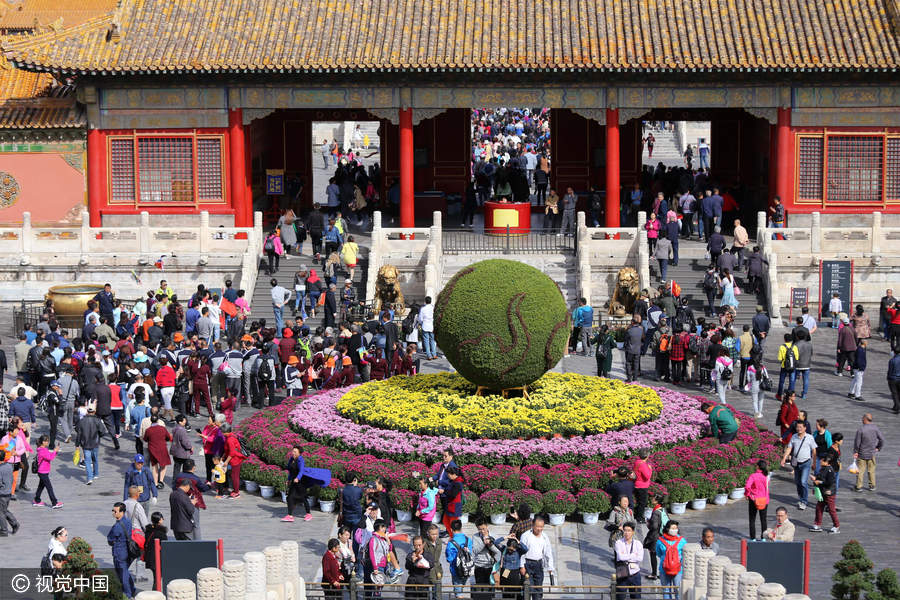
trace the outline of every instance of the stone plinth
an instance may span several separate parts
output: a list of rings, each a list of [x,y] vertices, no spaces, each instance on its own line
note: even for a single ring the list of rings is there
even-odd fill
[[[266,588],[268,600],[284,600],[284,595],[283,554],[280,546],[270,546],[265,548],[263,552],[265,556],[266,564]]]
[[[245,600],[246,590],[246,584],[245,565],[243,561],[235,560],[224,561],[222,566],[224,591],[223,600]]]
[[[754,572],[745,572],[739,576],[739,596],[740,600],[757,600],[757,590],[764,582],[764,578],[760,573]]]
[[[757,600],[783,600],[785,597],[786,589],[783,585],[776,583],[764,583],[757,588]]]
[[[282,551],[283,563],[283,570],[285,586],[285,600],[305,600],[305,587],[303,579],[299,575],[299,546],[297,542],[285,540],[281,542],[280,547]]]
[[[809,596],[804,594],[796,593],[791,594],[784,595],[784,600],[810,600]]]
[[[156,591],[143,591],[136,594],[135,600],[166,600],[166,596],[162,592]]]
[[[170,581],[166,588],[166,596],[168,600],[196,600],[196,586],[193,581],[185,579],[176,579],[171,581]]]
[[[721,600],[723,596],[723,588],[724,570],[726,566],[731,564],[731,560],[727,557],[723,556],[714,556],[708,560],[707,581],[707,600]]]
[[[211,567],[200,569],[197,574],[197,594],[198,600],[222,600],[224,593],[224,583],[223,572],[217,568]]]
[[[243,558],[245,565],[245,575],[246,587],[245,600],[266,600],[266,558],[264,553],[260,552],[249,552],[244,554]]]
[[[706,596],[708,572],[708,564],[711,558],[716,557],[712,550],[704,549],[700,549],[695,552],[694,567],[694,587],[697,599]]]
[[[732,563],[725,566],[723,574],[723,600],[739,600],[739,595],[740,578],[746,571],[746,567],[740,564]]]

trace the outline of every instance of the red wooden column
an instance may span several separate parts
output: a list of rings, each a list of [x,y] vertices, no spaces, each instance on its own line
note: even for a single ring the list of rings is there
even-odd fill
[[[620,137],[619,132],[618,109],[606,109],[606,186],[605,227],[620,227]]]
[[[400,227],[411,228],[415,226],[414,203],[414,153],[412,108],[399,109],[400,195]]]
[[[102,226],[100,209],[103,202],[104,187],[103,182],[103,168],[104,164],[103,143],[103,137],[99,129],[89,129],[87,136],[87,154],[88,168],[87,177],[89,221],[91,227],[98,227]]]
[[[234,211],[236,227],[252,227],[252,216],[249,223],[247,219],[248,212],[246,204],[247,200],[245,192],[246,179],[245,174],[246,168],[244,130],[242,108],[229,109],[229,165],[230,187],[232,202],[232,207]]]
[[[776,151],[777,165],[775,185],[776,194],[780,196],[783,205],[788,206],[792,204],[793,181],[793,161],[791,137],[791,108],[778,108],[776,131],[776,139],[777,147]]]

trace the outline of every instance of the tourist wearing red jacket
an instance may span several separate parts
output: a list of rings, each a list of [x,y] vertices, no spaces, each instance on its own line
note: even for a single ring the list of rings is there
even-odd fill
[[[336,599],[341,598],[341,584],[343,580],[343,576],[340,569],[340,562],[338,557],[341,553],[339,539],[333,538],[328,541],[328,548],[322,559],[322,584],[324,591],[325,598],[330,599]]]
[[[194,408],[192,417],[198,415],[200,410],[201,402],[207,407],[209,417],[214,415],[211,404],[209,384],[212,372],[205,355],[197,355],[188,361],[187,365],[187,369],[191,377],[193,393]]]
[[[168,364],[168,359],[165,357],[160,357],[159,361],[161,366],[158,371],[156,377],[156,384],[162,401],[165,417],[171,420],[175,418],[172,409],[172,401],[174,393],[176,381],[176,372],[174,368]]]
[[[226,468],[231,466],[231,476],[232,490],[230,497],[235,498],[239,497],[240,481],[240,469],[241,465],[247,457],[241,451],[240,442],[236,436],[231,430],[231,426],[226,423],[221,425],[221,429],[225,436],[225,447],[224,456]]]
[[[634,493],[636,501],[635,518],[641,523],[645,522],[644,512],[647,506],[648,495],[648,491],[652,476],[652,469],[647,460],[650,452],[646,449],[642,449],[638,451],[638,457],[635,461],[633,471],[635,477],[634,488]]]

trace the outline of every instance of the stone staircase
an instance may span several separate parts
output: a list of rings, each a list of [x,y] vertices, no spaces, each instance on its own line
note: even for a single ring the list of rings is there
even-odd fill
[[[572,306],[577,299],[577,257],[573,254],[553,253],[551,254],[513,254],[479,255],[468,254],[450,255],[446,254],[442,256],[442,277],[440,285],[441,290],[457,272],[475,262],[492,258],[501,258],[521,262],[533,266],[549,276],[553,281],[557,282],[566,301],[567,306]]]
[[[679,262],[677,266],[669,265],[667,272],[667,279],[676,281],[682,287],[682,296],[689,298],[689,305],[693,310],[696,317],[704,316],[706,304],[706,295],[702,286],[703,279],[709,263],[705,257],[705,243],[681,239],[679,245]],[[743,293],[737,296],[739,304],[735,321],[739,326],[750,323],[755,313],[756,304],[766,304],[763,297],[755,297],[746,291],[746,272],[736,273],[735,278]],[[654,287],[659,286],[659,277],[658,262],[651,257],[650,264],[651,281]],[[719,297],[714,305],[718,307]]]
[[[349,121],[344,123],[344,148],[353,148],[356,152],[362,149],[361,144],[354,142],[353,137],[357,123],[360,127],[360,130],[363,136],[369,135],[369,152],[380,147],[380,139],[378,131],[381,122],[375,121]],[[367,151],[363,149],[365,155]]]
[[[266,274],[267,259],[263,257],[260,262],[257,280],[251,304],[251,320],[265,318],[268,325],[274,325],[274,317],[271,305],[271,289],[270,280],[274,277],[280,285],[293,292],[294,275],[300,270],[313,268],[323,280],[323,259],[317,263],[311,253],[311,242],[307,239],[303,246],[303,254],[299,256],[293,255],[287,260],[282,257],[278,271],[273,275]],[[369,249],[361,243],[357,236],[360,249],[357,266],[353,279],[353,285],[356,289],[357,299],[365,299]],[[306,320],[305,324],[313,330],[324,323],[322,307],[318,307],[315,316]],[[338,293],[343,289],[347,273],[342,266],[337,272],[336,281]],[[284,320],[292,319],[294,302],[293,297],[289,306],[285,307]],[[340,307],[340,298],[337,303]]]
[[[683,149],[679,149],[676,142],[676,135],[674,131],[662,130],[653,130],[652,132],[655,138],[654,150],[652,159],[647,159],[654,164],[662,160],[666,165],[675,164],[680,164],[683,159]]]

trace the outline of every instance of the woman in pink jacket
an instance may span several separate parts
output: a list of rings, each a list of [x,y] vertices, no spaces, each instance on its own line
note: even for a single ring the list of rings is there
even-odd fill
[[[9,432],[0,441],[0,448],[7,450],[7,461],[13,464],[13,481],[11,493],[11,497],[15,499],[15,493],[20,477],[20,472],[24,471],[21,477],[22,481],[22,490],[29,491],[25,484],[25,480],[27,476],[27,459],[26,452],[33,452],[32,448],[28,443],[23,423],[19,417],[11,417],[9,420]]]
[[[658,238],[661,225],[659,220],[657,218],[656,213],[651,213],[649,218],[644,226],[647,233],[649,254],[652,256],[654,253],[656,242]]]
[[[43,490],[46,489],[48,493],[52,508],[58,509],[63,507],[63,503],[58,501],[53,489],[49,476],[51,468],[51,463],[55,458],[59,449],[49,450],[49,436],[43,434],[38,440],[37,458],[39,483],[32,505],[36,507],[42,507],[46,506],[40,499]]]
[[[765,460],[760,460],[757,464],[757,470],[749,476],[745,484],[745,496],[748,501],[749,523],[750,538],[762,541],[762,537],[756,538],[755,518],[758,512],[761,525],[761,536],[766,528],[767,507],[770,500],[768,486],[768,470]]]
[[[263,250],[266,255],[268,260],[267,267],[267,274],[270,275],[278,271],[280,259],[284,254],[284,250],[279,231],[277,229],[269,233],[264,240],[263,245]]]

